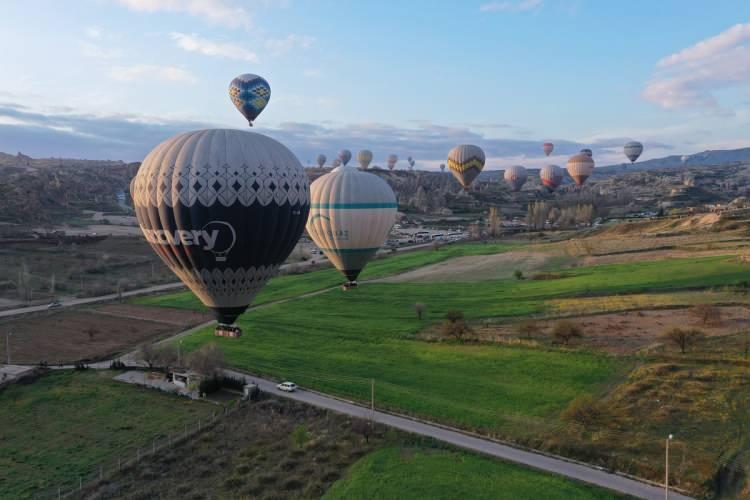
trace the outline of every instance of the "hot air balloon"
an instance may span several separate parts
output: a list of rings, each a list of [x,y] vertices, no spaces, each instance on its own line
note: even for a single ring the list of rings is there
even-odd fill
[[[552,152],[554,148],[554,145],[550,142],[545,142],[543,145],[543,150],[546,156],[549,156]]]
[[[635,141],[631,141],[626,143],[624,147],[624,153],[629,160],[633,163],[636,161],[641,154],[643,150],[643,145],[639,142]]]
[[[387,165],[390,170],[394,170],[395,166],[398,161],[398,156],[394,154],[390,154],[387,159]]]
[[[229,87],[229,95],[234,105],[244,117],[248,120],[248,125],[252,127],[252,123],[257,117],[266,107],[270,98],[271,91],[268,82],[260,76],[253,74],[242,74],[233,79]]]
[[[373,158],[373,153],[369,150],[363,149],[358,152],[357,156],[357,160],[362,170],[366,170],[371,162]]]
[[[440,164],[440,169],[441,173],[445,171],[446,165],[443,163]]]
[[[516,165],[512,166],[505,170],[504,175],[504,179],[511,187],[513,191],[518,192],[527,180],[527,172],[524,166]]]
[[[334,159],[331,163],[331,166],[334,168],[338,167],[341,165],[341,161],[337,158],[338,159]]]
[[[411,164],[413,160],[414,159],[410,156],[408,157],[407,158],[407,162]]]
[[[567,170],[570,175],[578,186],[582,186],[593,172],[594,166],[594,160],[585,153],[580,153],[570,157],[567,163]]]
[[[351,151],[347,149],[342,149],[338,154],[338,158],[345,167],[350,160],[352,156]]]
[[[237,336],[239,329],[230,325],[244,312],[255,296],[291,253],[304,229],[310,207],[308,181],[302,165],[292,152],[274,139],[256,133],[215,129],[186,132],[164,141],[150,152],[141,165],[132,186],[136,215],[146,240],[165,263],[214,314],[219,324],[215,334]]]
[[[350,167],[341,166],[314,181],[310,187],[311,197],[311,213],[307,225],[308,234],[333,264],[349,280],[343,287],[347,289],[356,286],[356,279],[369,260],[373,257],[386,240],[395,221],[397,206],[395,194],[388,184],[378,176]]]
[[[540,169],[540,179],[543,185],[551,191],[556,190],[562,182],[564,174],[562,168],[556,165],[547,165]]]
[[[684,164],[686,164],[689,159],[689,156],[685,155],[684,154],[681,158],[681,162]]]
[[[411,170],[413,168],[415,164],[415,160],[410,157],[408,158],[408,162]]]
[[[327,159],[326,155],[320,154],[316,157],[316,163],[318,164],[319,168],[322,168],[324,166]]]
[[[591,158],[593,157],[593,153],[591,149],[587,148],[585,148],[580,150],[580,153],[587,155],[590,159]]]
[[[485,161],[485,155],[483,151],[480,147],[473,145],[463,144],[455,147],[448,153],[448,167],[464,189],[468,188],[484,167]]]

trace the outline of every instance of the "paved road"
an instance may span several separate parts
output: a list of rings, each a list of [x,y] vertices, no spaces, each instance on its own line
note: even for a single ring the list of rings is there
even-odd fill
[[[376,422],[405,431],[429,437],[466,449],[524,465],[539,470],[556,474],[636,497],[655,500],[664,498],[664,489],[591,467],[540,454],[522,450],[441,427],[377,411],[373,415]],[[276,389],[276,382],[246,375],[232,370],[226,370],[227,374],[236,377],[244,377],[257,383],[263,391],[341,413],[362,418],[371,418],[373,413],[367,408],[317,393],[301,390],[290,394]],[[675,500],[692,500],[690,497],[671,491],[668,498]]]

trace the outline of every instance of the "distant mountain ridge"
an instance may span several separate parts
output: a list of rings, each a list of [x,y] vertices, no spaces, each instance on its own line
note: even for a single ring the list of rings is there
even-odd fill
[[[731,150],[708,150],[690,155],[684,165],[681,159],[683,155],[673,155],[665,157],[637,162],[633,164],[627,163],[597,167],[595,171],[599,174],[619,174],[628,172],[670,168],[677,168],[695,166],[705,166],[750,161],[750,147]]]

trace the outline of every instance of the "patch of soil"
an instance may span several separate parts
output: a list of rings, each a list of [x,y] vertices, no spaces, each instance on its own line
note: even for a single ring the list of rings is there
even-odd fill
[[[583,338],[571,340],[571,345],[596,349],[615,354],[627,354],[663,343],[661,338],[665,331],[673,327],[687,327],[700,329],[709,337],[725,336],[750,328],[750,316],[746,307],[738,306],[720,307],[722,320],[718,323],[704,325],[694,316],[689,308],[649,310],[592,315],[564,318],[581,326],[583,330]],[[518,329],[519,323],[487,324],[472,324],[472,331],[464,335],[464,340],[472,341],[507,343],[511,342],[552,343],[552,330],[558,320],[547,319],[536,321],[538,331],[528,339],[524,337],[519,338]],[[419,337],[426,340],[445,340],[439,324],[431,327],[421,333]]]
[[[196,437],[148,457],[135,466],[124,470],[83,494],[82,498],[98,499],[113,498],[269,498],[282,499],[319,498],[358,458],[380,446],[385,436],[385,430],[378,425],[368,440],[362,432],[370,426],[363,421],[285,399],[268,398],[252,404],[226,417]]]
[[[33,364],[45,361],[51,364],[100,359],[128,350],[145,341],[173,334],[211,319],[208,315],[185,310],[128,305],[112,304],[89,309],[80,309],[49,311],[3,322],[2,330],[11,332],[10,345],[12,363]],[[5,359],[5,342],[0,342],[0,359]]]
[[[446,261],[412,270],[398,275],[378,280],[387,283],[414,282],[466,282],[494,280],[511,278],[516,270],[521,270],[525,275],[540,270],[543,265],[553,256],[549,253],[518,251],[514,251],[492,255],[470,256],[453,258]]]

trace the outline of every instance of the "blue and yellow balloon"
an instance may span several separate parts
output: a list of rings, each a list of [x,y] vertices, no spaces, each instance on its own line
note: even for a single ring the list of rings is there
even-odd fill
[[[229,87],[229,95],[233,103],[240,113],[248,120],[248,124],[252,127],[253,122],[257,117],[266,107],[270,98],[271,92],[270,86],[264,78],[254,74],[242,74],[233,79]]]

